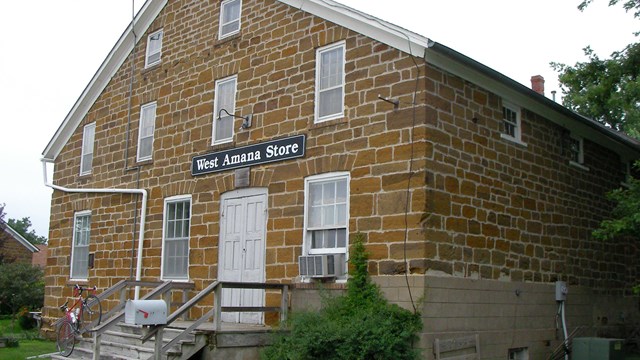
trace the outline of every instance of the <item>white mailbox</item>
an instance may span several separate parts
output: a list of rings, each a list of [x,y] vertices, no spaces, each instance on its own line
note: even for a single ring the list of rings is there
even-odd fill
[[[153,325],[166,324],[167,320],[167,305],[165,301],[161,300],[127,300],[125,308],[125,323],[135,325]]]

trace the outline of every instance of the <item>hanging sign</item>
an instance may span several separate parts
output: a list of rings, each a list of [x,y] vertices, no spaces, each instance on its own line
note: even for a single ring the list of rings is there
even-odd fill
[[[203,155],[195,156],[192,160],[192,167],[191,174],[195,176],[255,165],[281,161],[305,156],[306,139],[305,134],[266,142]]]

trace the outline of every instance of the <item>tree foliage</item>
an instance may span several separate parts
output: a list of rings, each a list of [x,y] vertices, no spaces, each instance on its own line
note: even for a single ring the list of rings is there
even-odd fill
[[[325,298],[321,311],[294,314],[290,327],[290,334],[280,338],[263,352],[262,357],[266,360],[298,360],[325,359],[358,360],[381,359],[406,360],[419,358],[419,353],[411,346],[417,338],[417,333],[422,327],[421,316],[389,303],[384,298],[376,285],[371,282],[367,272],[367,258],[361,236],[357,236],[350,253],[353,270],[348,282],[346,295],[333,298]]]
[[[32,225],[29,217],[23,217],[22,219],[18,220],[10,218],[7,223],[9,226],[21,235],[27,240],[34,245],[43,244],[47,243],[47,237],[37,235],[33,229],[29,230]]]
[[[612,53],[610,59],[601,59],[588,45],[584,50],[587,61],[569,65],[552,62],[551,66],[559,73],[560,86],[563,93],[563,105],[585,116],[593,119],[616,130],[622,131],[640,139],[640,43],[632,43],[622,50]],[[622,5],[627,11],[635,10],[634,16],[638,17],[640,13],[640,0],[625,0]],[[593,0],[584,0],[578,8],[583,11]],[[621,0],[610,0],[609,5],[617,5]]]
[[[0,314],[17,314],[18,310],[25,306],[31,309],[38,309],[43,306],[44,296],[44,289],[43,270],[39,267],[23,263],[8,263],[4,264],[0,264]]]
[[[600,223],[600,227],[593,232],[594,237],[601,240],[612,240],[628,236],[637,236],[640,232],[640,180],[629,178],[626,182],[627,186],[624,188],[620,188],[612,191],[607,194],[607,198],[616,204],[609,219],[604,220]]]

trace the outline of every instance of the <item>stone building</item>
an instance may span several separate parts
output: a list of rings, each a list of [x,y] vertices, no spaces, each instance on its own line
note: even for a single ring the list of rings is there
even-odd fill
[[[604,331],[615,325],[638,319],[637,300],[626,291],[638,276],[638,248],[632,243],[600,243],[589,234],[611,210],[604,193],[623,185],[630,163],[640,157],[639,143],[572,112],[532,90],[446,46],[330,0],[227,0],[221,1],[149,0],[112,50],[43,152],[43,162],[56,164],[50,182],[55,189],[52,197],[44,316],[51,320],[70,293],[67,284],[88,282],[104,289],[126,278],[191,282],[200,290],[214,279],[293,283],[293,310],[310,302],[319,281],[336,290],[344,286],[349,244],[357,232],[364,235],[370,256],[370,271],[390,301],[421,311],[425,325],[419,344],[430,359],[433,339],[479,333],[483,358],[504,358],[510,350],[538,358],[557,345],[555,281],[565,280],[569,287],[567,310],[569,326]],[[300,274],[299,258],[306,262],[313,258],[339,274],[321,280]],[[261,293],[253,301],[265,301]]]
[[[40,249],[32,244],[2,220],[0,220],[0,260],[7,262],[11,262],[32,263],[33,257],[37,256]]]

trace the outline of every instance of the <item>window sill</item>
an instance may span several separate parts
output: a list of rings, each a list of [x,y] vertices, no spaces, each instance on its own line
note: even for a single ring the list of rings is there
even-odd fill
[[[520,146],[525,147],[525,148],[528,147],[527,143],[522,142],[521,140],[505,134],[501,134],[501,138],[508,141]]]
[[[152,165],[153,163],[153,159],[145,159],[141,160],[138,160],[136,163],[137,166],[141,166]]]
[[[231,41],[240,39],[242,33],[240,30],[239,32],[231,34],[232,35],[226,35],[225,37],[217,39],[214,45],[214,47],[218,47],[223,45],[226,43]]]
[[[570,161],[569,164],[571,166],[579,169],[584,171],[588,171],[590,170],[589,167],[583,165],[574,161]]]
[[[71,279],[73,278],[69,279],[66,285],[67,286],[71,287],[76,285],[80,285],[84,286],[89,284],[89,283],[88,279]]]
[[[159,62],[152,65],[146,66],[141,70],[141,74],[144,75],[150,72],[159,68],[161,68],[162,62],[162,61]]]
[[[342,124],[346,124],[348,122],[346,117],[341,117],[339,118],[330,120],[326,120],[318,123],[315,122],[309,126],[309,130],[319,129],[323,128]]]

